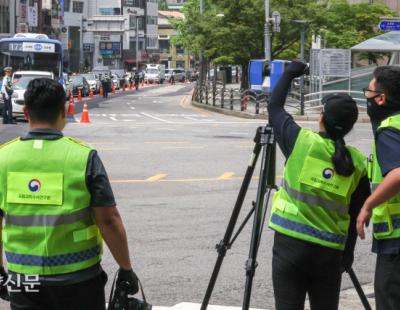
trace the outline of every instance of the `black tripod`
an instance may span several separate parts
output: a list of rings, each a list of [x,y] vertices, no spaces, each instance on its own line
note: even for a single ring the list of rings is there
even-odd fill
[[[222,263],[227,251],[232,245],[254,212],[253,226],[248,260],[246,262],[246,282],[242,309],[249,309],[252,286],[253,279],[257,265],[256,260],[267,209],[268,203],[272,190],[277,188],[275,184],[275,173],[276,145],[272,127],[269,123],[266,127],[258,127],[254,140],[255,144],[250,162],[243,181],[224,237],[216,247],[219,254],[204,298],[202,303],[201,310],[206,310]],[[261,168],[256,202],[253,202],[253,206],[249,213],[231,240],[231,238],[244,200],[255,169],[258,158],[262,150],[262,155]]]
[[[242,310],[249,310],[253,279],[257,265],[256,261],[267,210],[268,203],[273,189],[277,189],[275,182],[276,144],[272,127],[269,122],[266,127],[258,127],[254,140],[255,144],[250,162],[248,166],[227,228],[224,237],[217,246],[218,257],[216,262],[201,306],[201,310],[206,310],[227,250],[229,250],[254,212],[253,225],[248,259],[245,264],[246,276],[246,281],[243,301]],[[256,200],[253,204],[252,208],[232,238],[233,232],[250,183],[254,172],[259,155],[262,150],[262,156],[261,167]],[[365,295],[352,268],[347,271],[366,310],[372,310]]]

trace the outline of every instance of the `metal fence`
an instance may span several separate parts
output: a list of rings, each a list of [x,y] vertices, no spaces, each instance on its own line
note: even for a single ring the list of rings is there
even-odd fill
[[[192,100],[198,103],[219,108],[250,113],[251,114],[267,114],[267,96],[264,94],[258,94],[250,90],[242,90],[229,87],[221,83],[214,85],[210,83],[206,83],[201,88],[198,84],[194,89]]]

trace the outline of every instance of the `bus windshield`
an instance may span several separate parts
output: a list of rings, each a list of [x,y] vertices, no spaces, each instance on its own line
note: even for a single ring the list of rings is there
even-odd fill
[[[62,57],[59,45],[53,44],[54,46],[53,50],[46,52],[23,51],[23,42],[0,42],[0,67],[11,66],[14,71],[43,71],[52,72],[57,79],[61,79],[62,75]]]

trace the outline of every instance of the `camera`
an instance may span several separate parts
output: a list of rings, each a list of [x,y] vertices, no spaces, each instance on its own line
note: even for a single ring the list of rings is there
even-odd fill
[[[117,285],[114,296],[110,296],[110,301],[109,305],[108,310],[152,310],[152,305],[148,303],[145,298],[142,290],[143,301],[133,297],[128,297],[128,290],[127,283],[124,281]],[[113,287],[112,292],[113,294]]]
[[[125,310],[152,310],[152,305],[148,304],[148,303],[138,299],[132,297],[128,297],[126,303],[126,308],[122,308]]]

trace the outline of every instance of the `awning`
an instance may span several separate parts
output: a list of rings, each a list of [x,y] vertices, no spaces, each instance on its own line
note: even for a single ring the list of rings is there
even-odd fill
[[[356,45],[351,48],[352,51],[367,52],[393,52],[400,51],[400,32],[396,31],[391,31],[393,32],[388,32],[378,36],[372,38],[360,43]]]

